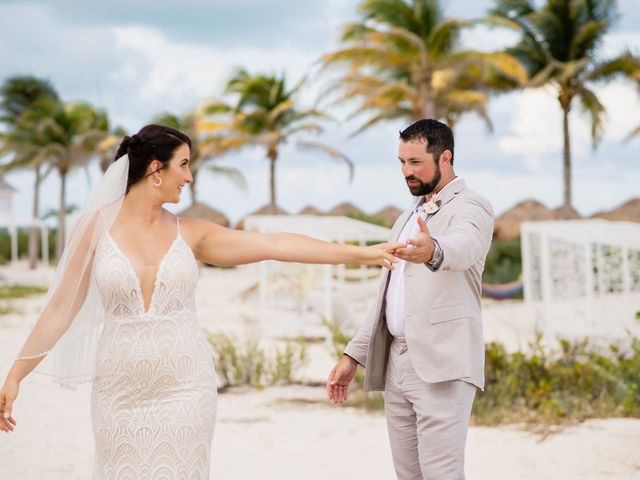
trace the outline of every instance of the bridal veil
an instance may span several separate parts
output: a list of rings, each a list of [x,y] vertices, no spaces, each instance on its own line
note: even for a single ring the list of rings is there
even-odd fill
[[[120,209],[126,190],[129,166],[128,156],[124,155],[115,161],[104,174],[99,184],[90,195],[86,203],[76,216],[76,220],[55,270],[54,276],[35,324],[16,360],[25,360],[47,356],[36,368],[36,372],[53,376],[54,381],[67,388],[75,390],[78,384],[91,381],[94,375],[98,337],[101,330],[104,313],[99,294],[92,273],[96,248],[104,233],[108,232]]]

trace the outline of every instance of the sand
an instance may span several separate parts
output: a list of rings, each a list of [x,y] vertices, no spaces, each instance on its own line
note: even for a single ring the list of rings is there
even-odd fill
[[[348,406],[334,407],[326,401],[323,387],[301,386],[279,386],[259,390],[248,388],[231,389],[219,396],[218,418],[213,447],[212,479],[324,479],[338,475],[354,479],[395,479],[387,438],[384,416],[380,413],[369,413]],[[551,479],[555,480],[640,479],[640,419],[608,419],[589,421],[543,435],[512,426],[470,428],[467,445],[467,479],[472,480]],[[91,478],[93,444],[88,386],[72,392],[57,387],[46,377],[33,375],[24,380],[15,410],[18,427],[12,435],[0,434],[0,480],[66,480]],[[326,330],[307,314],[291,313],[261,322],[258,304],[250,292],[256,277],[256,269],[219,270],[203,268],[197,294],[200,319],[205,329],[243,335],[249,332],[262,335],[274,344],[281,336],[294,337],[300,334],[321,340],[310,347],[310,363],[299,373],[306,382],[321,382],[334,361],[325,340]],[[15,302],[21,312],[0,317],[0,372],[4,375],[27,334],[41,303],[41,297]],[[517,344],[527,342],[531,334],[522,326],[507,323],[522,304],[488,303],[485,324],[488,335],[495,339],[510,339]],[[351,287],[342,300],[342,321],[348,325],[350,315],[361,318],[375,289],[375,282]],[[17,272],[14,277],[31,283],[46,282],[46,275]]]

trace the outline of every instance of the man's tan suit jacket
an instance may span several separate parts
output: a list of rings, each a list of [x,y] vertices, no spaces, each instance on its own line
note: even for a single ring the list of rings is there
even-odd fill
[[[437,272],[424,265],[407,262],[404,270],[405,298],[405,336],[411,360],[419,377],[428,383],[459,379],[473,384],[480,389],[484,389],[484,346],[480,299],[482,272],[493,234],[493,211],[489,202],[466,186],[464,180],[457,179],[437,196],[441,201],[439,210],[427,218],[427,226],[432,237],[438,241],[444,256],[443,262]],[[392,338],[387,329],[385,317],[385,300],[390,272],[384,268],[381,276],[377,301],[369,313],[367,320],[347,346],[344,352],[366,368],[365,379],[365,391],[384,390],[387,359]],[[399,217],[393,226],[390,241],[395,241],[412,214],[412,210],[408,210]]]

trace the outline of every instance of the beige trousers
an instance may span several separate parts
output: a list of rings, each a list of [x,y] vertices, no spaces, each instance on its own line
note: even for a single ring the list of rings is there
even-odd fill
[[[464,455],[466,438],[471,410],[476,389],[474,385],[458,380],[428,384],[419,378],[412,364],[406,343],[403,338],[397,337],[392,341],[387,368],[385,391],[385,411],[395,471],[399,480],[464,480]]]

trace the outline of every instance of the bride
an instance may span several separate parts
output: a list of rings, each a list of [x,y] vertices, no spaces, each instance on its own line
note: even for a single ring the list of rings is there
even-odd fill
[[[197,260],[216,265],[239,265],[269,259],[290,262],[379,264],[393,269],[395,245],[383,244],[367,247],[332,244],[301,235],[283,233],[270,235],[232,230],[202,220],[177,218],[161,205],[178,202],[182,188],[193,180],[189,166],[191,141],[185,134],[166,126],[148,125],[132,136],[124,138],[112,164],[78,216],[35,325],[0,390],[0,430],[12,432],[17,424],[11,412],[22,380],[34,369],[54,376],[55,381],[69,388],[92,380],[92,419],[95,444],[94,479],[207,479],[209,475],[210,450],[215,423],[217,390],[213,361],[196,316],[194,294],[198,276]]]

